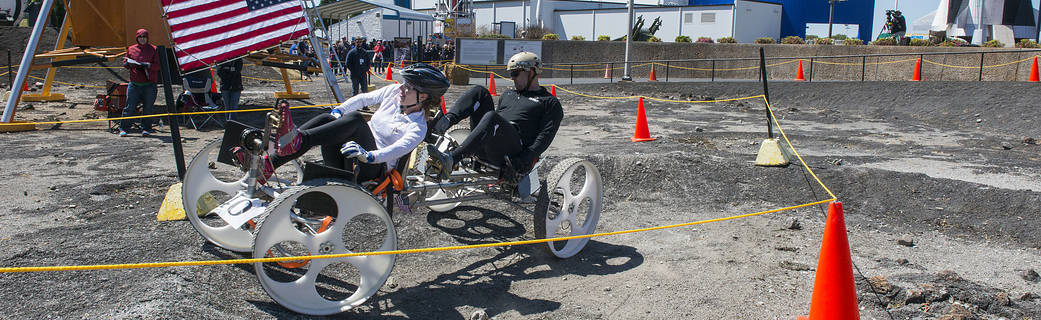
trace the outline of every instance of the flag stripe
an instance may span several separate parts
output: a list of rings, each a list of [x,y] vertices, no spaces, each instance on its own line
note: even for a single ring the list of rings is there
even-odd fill
[[[184,15],[174,18],[170,18],[168,12],[168,24],[172,26],[179,25],[188,22],[206,18],[223,13],[234,11],[244,13],[242,14],[250,12],[245,2],[239,1],[234,3],[229,4],[219,7],[186,15]]]
[[[174,34],[181,33],[181,30],[191,29],[213,23],[217,23],[219,25],[223,20],[245,15],[249,14],[248,8],[242,7],[243,8],[234,9],[230,11],[218,13],[212,16],[204,17],[196,20],[188,21],[183,21],[175,26],[177,27],[171,26],[171,30],[178,30],[171,33]],[[176,38],[178,35],[172,35]]]
[[[262,26],[259,28],[250,28],[246,30],[239,30],[215,36],[220,41],[212,41],[208,38],[199,39],[188,44],[179,45],[178,50],[188,54],[194,54],[220,47],[228,43],[233,43],[245,40],[279,30],[287,28],[290,28],[286,33],[295,31],[291,27],[295,26],[306,30],[306,24],[300,19],[292,19],[294,20],[284,21]]]
[[[280,11],[276,11],[253,17],[247,15],[243,15],[212,22],[207,24],[171,33],[174,39],[183,46],[192,46],[187,42],[223,34],[240,34],[248,30],[247,27],[261,23],[303,19],[303,15],[298,8],[287,8]]]
[[[235,58],[245,55],[254,50],[253,48],[263,48],[273,46],[285,41],[285,39],[292,39],[307,35],[309,31],[305,30],[301,30],[289,34],[285,34],[284,37],[278,37],[258,42],[253,44],[248,47],[244,47],[226,50],[221,53],[199,61],[193,58],[188,60],[180,59],[182,70],[190,70],[205,67],[210,64]]]
[[[182,2],[166,8],[167,19],[173,24],[175,20],[194,15],[203,14],[207,11],[221,9],[225,7],[234,6],[246,8],[246,3],[241,0],[220,0],[216,1],[203,1],[193,6],[180,8],[175,8],[182,5]]]
[[[173,40],[180,69],[186,72],[235,58],[309,34],[311,30],[298,1],[270,0],[161,0]]]

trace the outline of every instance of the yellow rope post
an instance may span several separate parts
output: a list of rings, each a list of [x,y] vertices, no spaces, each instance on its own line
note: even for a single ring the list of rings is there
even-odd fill
[[[276,98],[287,99],[309,99],[309,93],[305,92],[293,92],[290,79],[288,78],[288,74],[286,68],[280,68],[282,78],[286,91],[284,92],[275,92],[274,95]]]
[[[52,65],[48,69],[42,93],[38,94],[25,94],[22,99],[28,102],[38,102],[61,101],[67,100],[63,93],[50,93],[54,81],[55,73],[57,68]],[[63,20],[62,26],[55,50],[64,48],[66,39],[69,32],[70,26],[68,14],[66,14]],[[70,57],[55,57],[52,61],[59,61],[71,59]]]

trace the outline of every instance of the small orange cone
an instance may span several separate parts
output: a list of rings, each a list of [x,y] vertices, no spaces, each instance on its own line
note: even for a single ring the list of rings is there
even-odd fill
[[[651,65],[650,77],[649,75],[649,81],[657,81],[656,76],[655,68],[655,64],[653,62]]]
[[[634,135],[631,139],[632,142],[652,141],[656,139],[650,137],[649,130],[646,119],[645,113],[644,102],[643,97],[640,97],[638,102],[637,121],[635,130]]]
[[[405,62],[406,61],[402,60],[400,62],[400,68],[402,68],[402,70],[405,66]]]
[[[796,76],[794,80],[797,81],[805,81],[803,66],[802,60],[799,60]]]
[[[1032,67],[1029,78],[1029,82],[1039,82],[1039,76],[1038,63],[1038,59],[1036,55],[1034,58]]]
[[[442,113],[443,114],[447,114],[445,99],[443,95],[441,98],[440,105],[440,106]]]
[[[612,69],[610,66],[610,64],[605,64],[605,71],[604,76],[603,78],[607,79],[611,79],[613,78],[613,74]]]
[[[27,79],[24,83],[23,81],[23,86],[22,91],[29,91],[28,82],[28,80]]]
[[[911,81],[922,81],[921,78],[921,60],[920,58],[916,60],[916,63],[913,75]]]
[[[393,71],[392,70],[392,64],[388,63],[388,67],[387,68],[385,77],[385,81],[393,81],[392,76]]]
[[[841,202],[831,202],[824,231],[811,302],[809,317],[798,317],[802,319],[859,319],[858,300],[852,270],[852,264]]]
[[[551,95],[555,97],[557,96],[556,90],[556,86],[555,85],[551,85]]]
[[[211,93],[215,93],[219,92],[216,85],[217,81],[215,77],[213,68],[210,68],[211,78],[211,84],[210,91]]]
[[[489,82],[489,91],[492,96],[498,96],[496,88],[495,79],[495,74],[490,72],[489,77],[490,77]]]

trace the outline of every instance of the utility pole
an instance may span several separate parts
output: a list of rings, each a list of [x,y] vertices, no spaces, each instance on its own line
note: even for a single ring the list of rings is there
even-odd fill
[[[828,35],[828,37],[829,41],[832,37],[833,23],[834,7],[836,2],[843,2],[847,0],[828,0],[830,5],[829,14]]]
[[[625,56],[624,71],[622,79],[624,81],[632,81],[630,65],[630,55],[633,33],[633,14],[634,16],[633,0],[627,0],[628,14],[627,16],[628,20],[628,24],[625,49]]]

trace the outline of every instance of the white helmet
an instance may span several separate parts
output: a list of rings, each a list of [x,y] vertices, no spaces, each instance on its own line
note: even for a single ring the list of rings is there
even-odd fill
[[[537,75],[540,71],[542,64],[540,58],[535,53],[529,52],[519,52],[511,57],[507,65],[507,71],[530,69]]]

